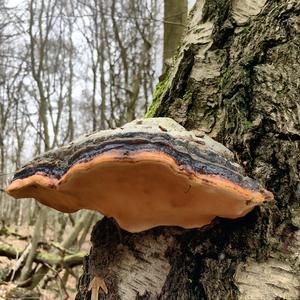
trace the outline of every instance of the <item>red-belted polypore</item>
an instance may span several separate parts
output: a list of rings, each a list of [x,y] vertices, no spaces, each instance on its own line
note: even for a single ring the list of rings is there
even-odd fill
[[[80,138],[69,144],[37,157],[16,172],[12,181],[5,191],[15,198],[33,197],[44,204],[64,212],[73,212],[83,208],[98,211],[107,216],[114,218],[122,228],[131,232],[137,232],[161,225],[170,225],[188,228],[201,227],[211,222],[215,217],[236,218],[242,217],[256,206],[273,199],[273,195],[262,187],[259,183],[245,175],[243,168],[234,162],[233,155],[226,147],[201,133],[187,130],[170,118],[151,118],[136,120],[117,129],[100,131]]]

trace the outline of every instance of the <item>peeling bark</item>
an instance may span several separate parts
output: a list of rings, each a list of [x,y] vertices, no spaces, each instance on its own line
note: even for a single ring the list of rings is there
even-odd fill
[[[96,224],[92,236],[92,250],[86,262],[76,299],[89,299],[90,293],[87,288],[93,276],[103,276],[108,289],[108,295],[99,291],[99,299],[279,299],[297,300],[300,296],[300,263],[299,259],[300,209],[300,67],[300,2],[296,0],[269,1],[257,0],[230,1],[220,0],[199,0],[191,13],[188,30],[172,70],[166,77],[167,81],[156,101],[152,115],[171,117],[188,129],[203,130],[233,151],[238,161],[244,165],[248,175],[257,179],[274,193],[276,201],[273,205],[257,208],[245,217],[238,220],[216,219],[214,223],[201,230],[186,230],[175,228],[157,228],[138,234],[130,234],[120,230],[110,221],[106,219]],[[156,262],[161,261],[160,268]]]

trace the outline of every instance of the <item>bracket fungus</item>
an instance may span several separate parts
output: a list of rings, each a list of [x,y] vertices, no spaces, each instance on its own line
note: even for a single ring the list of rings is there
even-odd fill
[[[107,216],[115,218],[121,228],[131,232],[137,232],[161,225],[172,225],[187,228],[201,227],[211,222],[215,217],[236,218],[244,216],[255,206],[273,198],[272,194],[264,189],[259,183],[245,175],[243,168],[233,161],[233,155],[226,147],[207,136],[198,132],[188,131],[170,118],[151,118],[136,120],[120,128],[93,133],[80,138],[69,144],[35,158],[15,173],[14,177],[6,190],[8,194],[16,198],[32,197],[44,204],[64,212],[73,212],[83,208],[98,211]]]

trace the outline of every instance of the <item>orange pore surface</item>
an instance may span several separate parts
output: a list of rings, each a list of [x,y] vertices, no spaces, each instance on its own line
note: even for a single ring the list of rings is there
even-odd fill
[[[137,152],[125,157],[117,151],[111,151],[100,155],[87,162],[79,163],[71,167],[61,179],[57,180],[40,174],[36,174],[23,179],[17,179],[10,184],[6,191],[15,198],[33,197],[44,204],[64,212],[73,212],[80,209],[89,209],[98,211],[107,216],[114,217],[123,229],[133,232],[137,232],[161,225],[172,225],[187,228],[201,227],[209,223],[217,216],[229,218],[237,218],[245,215],[255,206],[266,200],[265,193],[256,192],[242,187],[230,181],[215,175],[207,175],[195,173],[189,173],[176,164],[175,160],[166,154],[158,152]]]

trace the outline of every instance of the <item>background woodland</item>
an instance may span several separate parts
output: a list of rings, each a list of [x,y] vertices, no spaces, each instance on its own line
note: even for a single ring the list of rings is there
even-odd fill
[[[64,214],[41,206],[33,200],[18,201],[8,197],[3,191],[15,171],[29,159],[43,152],[64,144],[83,134],[102,129],[114,128],[145,114],[152,100],[152,93],[162,69],[162,58],[167,59],[174,55],[175,44],[182,34],[187,13],[187,1],[178,1],[179,7],[167,10],[170,16],[164,16],[164,5],[170,5],[171,1],[151,0],[144,1],[64,0],[42,0],[10,1],[0,0],[0,194],[0,252],[2,256],[0,272],[1,287],[9,286],[9,282],[17,282],[18,287],[24,287],[38,294],[36,287],[50,289],[61,298],[68,298],[70,291],[65,286],[70,278],[78,279],[81,268],[71,269],[82,263],[82,258],[86,253],[80,249],[88,250],[88,243],[84,247],[91,225],[102,217],[98,214],[84,211],[72,214]],[[174,31],[174,26],[179,28],[179,33],[168,36],[171,49],[163,54],[163,30]],[[10,298],[19,297],[16,289],[10,292]],[[70,281],[74,291],[76,287],[75,281]],[[6,256],[17,260],[5,260]]]

